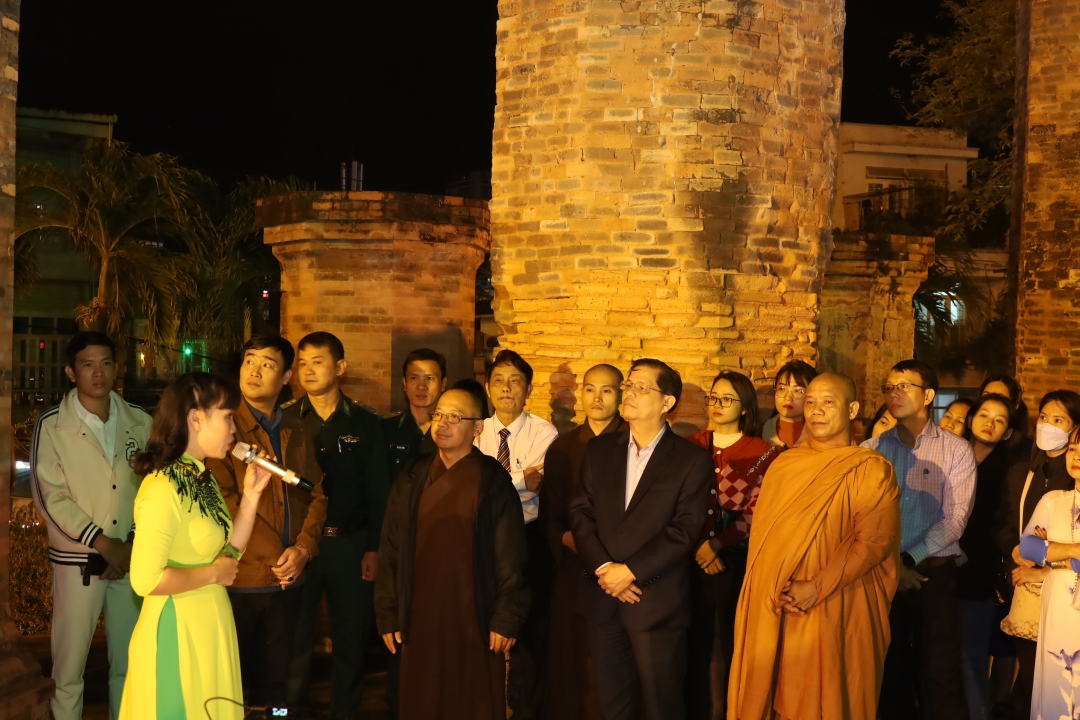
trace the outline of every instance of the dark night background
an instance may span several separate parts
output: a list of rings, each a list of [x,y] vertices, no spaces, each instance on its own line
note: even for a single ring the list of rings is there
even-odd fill
[[[115,136],[142,152],[168,152],[225,184],[254,173],[280,178],[292,175],[325,189],[339,188],[340,161],[354,158],[365,164],[365,189],[443,193],[446,183],[473,170],[489,170],[494,101],[496,0],[425,0],[419,3],[333,2],[318,0],[303,2],[94,2],[87,0],[22,0],[19,103],[28,107],[119,115]],[[842,120],[907,125],[906,112],[891,92],[908,88],[908,72],[887,55],[903,33],[941,33],[940,0],[848,0]]]

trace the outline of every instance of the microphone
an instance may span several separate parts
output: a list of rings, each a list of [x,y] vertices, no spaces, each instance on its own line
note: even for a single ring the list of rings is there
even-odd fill
[[[269,459],[259,456],[253,447],[246,443],[237,441],[231,452],[233,457],[240,460],[246,464],[255,464],[286,482],[307,491],[312,491],[314,486],[311,482],[299,476],[293,471],[282,467]]]

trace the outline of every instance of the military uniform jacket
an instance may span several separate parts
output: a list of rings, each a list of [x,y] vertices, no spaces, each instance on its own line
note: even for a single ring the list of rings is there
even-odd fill
[[[107,457],[91,430],[82,420],[75,409],[72,389],[57,406],[46,411],[36,423],[31,448],[31,487],[35,505],[46,521],[49,543],[49,557],[53,563],[63,565],[85,565],[90,554],[98,554],[91,546],[99,535],[126,541],[133,528],[133,511],[135,498],[141,481],[130,465],[130,460],[144,448],[151,429],[151,417],[138,406],[129,405],[115,392],[111,392],[111,406],[117,414],[114,457]]]
[[[411,411],[407,409],[384,417],[382,421],[382,428],[386,442],[391,482],[395,480],[411,460],[436,452],[438,448],[433,441],[430,430],[422,433]]]
[[[380,416],[373,411],[341,393],[337,410],[324,422],[306,396],[282,406],[284,412],[297,420],[314,444],[316,458],[323,472],[323,485],[328,501],[325,525],[329,527],[352,525],[366,530],[366,552],[377,552],[390,484],[390,478]]]

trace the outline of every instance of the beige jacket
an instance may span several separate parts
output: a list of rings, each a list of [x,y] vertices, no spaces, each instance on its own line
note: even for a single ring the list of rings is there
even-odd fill
[[[107,457],[92,431],[79,416],[74,406],[74,388],[64,398],[59,405],[46,411],[36,424],[31,446],[31,487],[35,505],[47,524],[50,561],[62,565],[84,565],[89,554],[97,554],[91,546],[99,534],[126,541],[133,529],[133,506],[141,480],[129,465],[135,454],[144,448],[151,429],[151,417],[138,406],[129,405],[115,392],[111,393],[112,406],[117,414],[113,457]]]

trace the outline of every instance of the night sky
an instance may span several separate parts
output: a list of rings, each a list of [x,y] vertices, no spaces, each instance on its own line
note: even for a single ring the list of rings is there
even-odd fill
[[[365,164],[365,189],[443,193],[446,183],[473,170],[489,170],[494,101],[496,0],[423,0],[419,2],[254,2],[22,0],[19,103],[28,107],[119,115],[115,136],[142,152],[168,152],[226,184],[248,175],[291,176],[329,188],[339,187],[340,161],[355,158]],[[908,73],[887,55],[903,33],[942,32],[939,0],[849,0],[845,44],[844,121],[907,124],[905,111],[890,92],[908,87]]]

